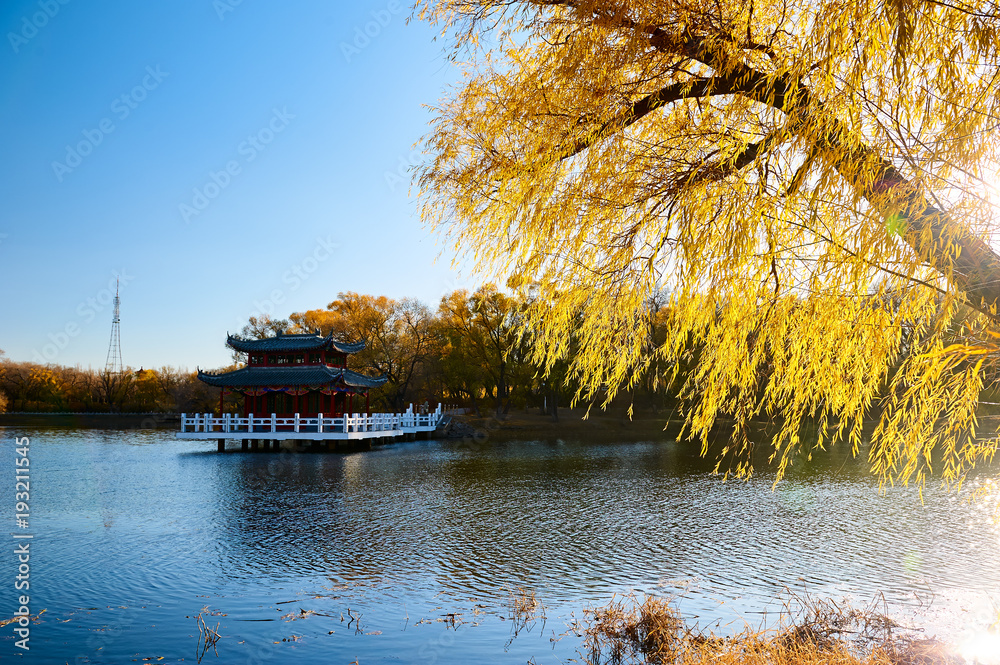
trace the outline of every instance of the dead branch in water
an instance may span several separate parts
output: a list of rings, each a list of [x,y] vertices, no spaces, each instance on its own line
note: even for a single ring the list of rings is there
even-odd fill
[[[218,656],[217,645],[222,636],[218,632],[221,622],[217,623],[214,629],[208,626],[204,619],[204,614],[210,610],[206,606],[196,617],[199,633],[199,640],[197,650],[197,662],[200,663],[210,646],[214,651],[216,656]]]

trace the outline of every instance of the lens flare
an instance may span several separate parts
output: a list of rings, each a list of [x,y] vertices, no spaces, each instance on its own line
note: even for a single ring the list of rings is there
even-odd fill
[[[978,633],[971,634],[960,643],[959,653],[969,664],[990,665],[1000,665],[1000,633],[983,631]]]

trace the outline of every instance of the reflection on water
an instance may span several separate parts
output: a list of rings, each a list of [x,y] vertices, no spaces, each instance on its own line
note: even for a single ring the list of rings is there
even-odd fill
[[[1000,588],[999,534],[988,500],[973,504],[930,487],[922,502],[913,490],[891,488],[882,497],[875,482],[851,461],[831,456],[795,470],[772,491],[773,477],[724,482],[706,472],[712,467],[678,444],[495,443],[472,450],[444,442],[406,443],[354,454],[215,454],[205,443],[173,441],[171,434],[52,430],[36,432],[0,432],[4,439],[31,434],[34,506],[33,601],[49,611],[33,633],[32,656],[114,662],[136,658],[193,659],[198,635],[195,616],[206,607],[222,625],[219,662],[332,662],[403,660],[411,662],[561,662],[576,657],[580,642],[565,626],[584,609],[627,590],[679,594],[683,614],[724,630],[765,622],[781,609],[787,590],[866,602],[881,592],[893,613],[970,644],[997,618],[993,603]],[[545,621],[513,640],[506,599],[516,587],[531,589],[545,606]],[[0,574],[12,578],[12,560],[0,558]],[[0,635],[4,655],[14,649],[10,635]]]

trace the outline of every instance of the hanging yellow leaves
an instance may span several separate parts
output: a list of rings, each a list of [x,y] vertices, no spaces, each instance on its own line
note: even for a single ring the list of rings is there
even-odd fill
[[[994,3],[840,0],[646,0],[427,0],[416,10],[450,37],[465,77],[440,104],[425,146],[430,158],[418,173],[425,219],[447,235],[485,277],[531,295],[526,317],[538,361],[549,367],[575,349],[569,375],[581,386],[579,398],[610,397],[645,373],[698,358],[694,370],[686,374],[687,432],[707,443],[720,418],[733,419],[735,436],[722,452],[741,476],[752,472],[747,424],[763,417],[779,425],[771,456],[782,473],[797,453],[843,440],[859,451],[866,417],[880,418],[869,449],[872,468],[883,480],[923,482],[931,471],[957,482],[976,461],[993,454],[995,441],[977,439],[975,414],[981,388],[993,379],[997,353],[990,337],[1000,293],[1000,259],[988,243],[996,212],[984,198],[997,160],[1000,113],[1000,18]],[[644,332],[654,314],[668,322],[667,341],[652,349]],[[645,303],[655,291],[670,294],[663,312],[651,313]],[[819,424],[819,436],[799,436],[805,421]]]

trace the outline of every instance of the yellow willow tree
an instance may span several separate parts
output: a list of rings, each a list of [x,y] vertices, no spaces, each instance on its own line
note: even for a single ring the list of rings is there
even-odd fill
[[[674,367],[694,356],[698,363],[685,379],[687,432],[708,446],[708,432],[722,417],[733,419],[735,436],[717,452],[721,464],[741,475],[751,473],[748,423],[762,416],[782,425],[771,443],[781,473],[795,455],[840,441],[860,450],[864,418],[879,416],[869,453],[872,470],[884,480],[924,482],[930,472],[958,482],[976,461],[993,454],[997,442],[977,436],[975,413],[981,389],[994,378],[1000,259],[987,243],[995,211],[984,198],[998,161],[1000,107],[1000,11],[995,4],[951,0],[478,0],[424,0],[415,10],[451,40],[465,77],[438,106],[419,177],[425,219],[448,235],[487,278],[530,291],[533,305],[526,314],[538,360],[550,368],[575,343],[570,375],[581,385],[580,399],[613,394],[653,367]],[[666,290],[666,343],[649,347],[647,297]],[[819,423],[820,435],[799,439],[804,420]]]

